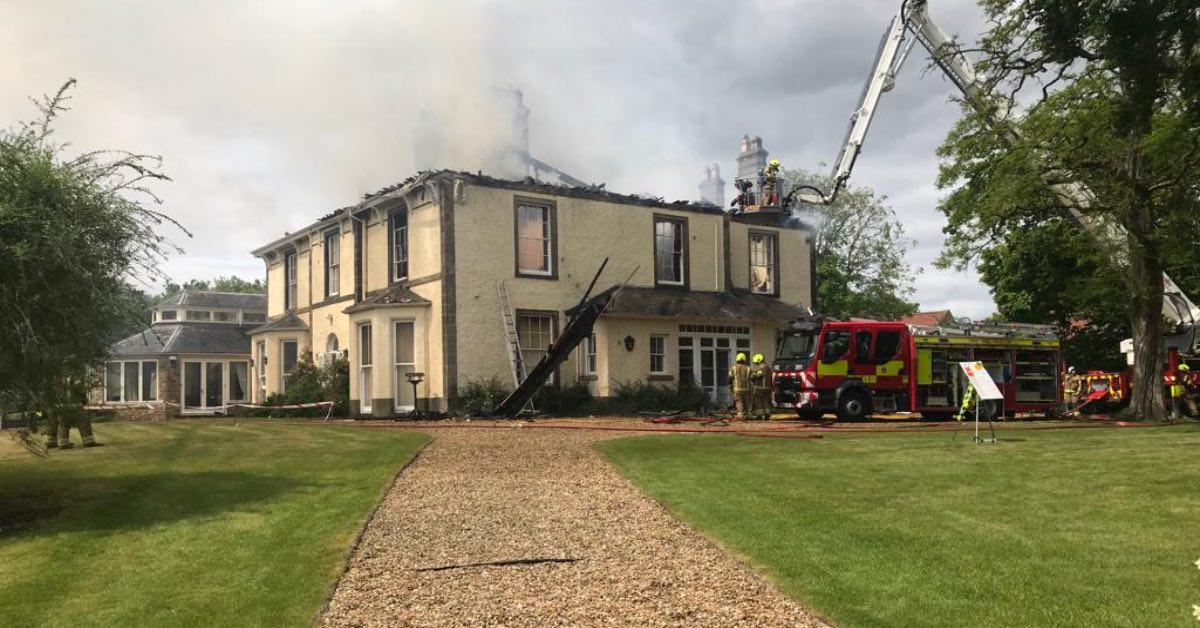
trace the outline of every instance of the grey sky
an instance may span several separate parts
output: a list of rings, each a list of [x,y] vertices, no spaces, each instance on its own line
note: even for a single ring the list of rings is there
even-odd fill
[[[471,167],[464,159],[497,132],[490,107],[496,86],[521,88],[532,113],[532,153],[578,177],[623,192],[650,192],[670,198],[695,198],[705,164],[718,162],[729,180],[742,134],[762,135],[766,147],[786,165],[824,171],[837,150],[879,39],[899,0],[710,1],[540,0],[501,2],[367,0],[360,2],[0,1],[0,122],[29,118],[34,112],[25,97],[52,91],[70,75],[80,80],[70,112],[59,126],[59,138],[83,148],[116,147],[162,155],[173,182],[159,187],[166,209],[196,234],[192,239],[173,234],[187,254],[169,260],[166,270],[178,280],[227,273],[260,277],[264,267],[247,251],[414,171],[414,137],[431,124],[439,129],[448,166]],[[950,84],[934,72],[924,73],[925,57],[915,53],[894,91],[886,96],[852,181],[886,195],[919,243],[910,261],[926,268],[940,247],[942,219],[937,209],[935,150],[958,115]],[[984,317],[994,306],[973,273],[949,273],[929,268],[916,280],[923,309],[948,307],[961,316]],[[980,13],[971,1],[933,1],[930,11],[945,29],[971,39],[983,25]]]

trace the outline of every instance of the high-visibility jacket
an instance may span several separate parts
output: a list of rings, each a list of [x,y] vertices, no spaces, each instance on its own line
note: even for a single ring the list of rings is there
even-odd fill
[[[1174,375],[1167,375],[1166,380],[1169,385],[1170,397],[1173,399],[1178,399],[1184,397],[1184,387],[1178,377]]]
[[[772,389],[773,371],[770,366],[764,363],[761,363],[754,368],[751,376],[752,386],[756,392],[764,392]]]
[[[733,393],[742,393],[751,392],[751,370],[748,365],[739,363],[730,368],[730,376]]]

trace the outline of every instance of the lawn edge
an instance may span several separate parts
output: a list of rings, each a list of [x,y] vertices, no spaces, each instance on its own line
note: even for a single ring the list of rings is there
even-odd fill
[[[633,434],[609,439],[591,441],[592,449],[626,482],[646,498],[654,503],[677,522],[705,539],[719,549],[731,556],[738,562],[768,582],[773,589],[783,597],[793,600],[809,613],[831,628],[835,628],[840,625],[826,614],[818,611],[807,601],[784,591],[771,571],[745,554],[732,548],[705,530],[698,527],[676,510],[660,500],[632,480],[600,445],[602,443],[629,439],[662,436],[658,434]],[[704,436],[699,434],[688,434],[688,436]]]
[[[328,612],[331,603],[341,583],[349,569],[352,560],[360,546],[367,530],[382,506],[384,501],[400,481],[405,471],[419,459],[424,452],[435,440],[435,436],[424,432],[417,432],[427,439],[416,452],[403,464],[399,467],[391,479],[381,491],[376,500],[374,505],[363,520],[352,542],[344,553],[337,575],[329,586],[322,603],[310,622],[310,626],[318,626],[321,618]]]

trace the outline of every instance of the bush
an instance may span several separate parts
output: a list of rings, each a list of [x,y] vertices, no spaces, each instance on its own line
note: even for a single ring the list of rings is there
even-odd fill
[[[566,386],[544,386],[534,395],[534,405],[537,410],[545,413],[563,416],[572,416],[585,415],[593,412],[597,406],[585,382],[576,382]]]
[[[458,412],[470,416],[489,416],[493,408],[511,393],[511,389],[502,383],[498,377],[494,376],[487,380],[476,380],[467,382],[459,391],[458,398]]]
[[[643,411],[704,411],[710,403],[707,395],[691,381],[681,382],[677,387],[657,385],[644,381],[636,380],[615,383],[614,394],[609,404],[609,410],[614,413],[627,414]]]
[[[335,403],[332,411],[333,415],[348,415],[349,385],[349,370],[348,359],[337,358],[322,366],[314,365],[311,352],[306,352],[291,372],[286,392],[273,394],[269,396],[264,405],[270,406],[331,401]],[[328,408],[319,407],[303,409],[272,409],[267,412],[269,417],[297,417],[326,416],[329,412]]]

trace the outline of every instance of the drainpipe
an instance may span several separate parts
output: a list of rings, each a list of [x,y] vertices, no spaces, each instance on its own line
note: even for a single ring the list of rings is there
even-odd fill
[[[731,273],[729,270],[731,262],[730,241],[730,235],[731,229],[730,224],[730,220],[728,212],[723,212],[722,223],[723,221],[723,252],[725,272],[724,275],[725,292],[732,292],[733,287],[732,284]]]
[[[720,273],[722,264],[720,245],[720,226],[714,223],[714,291],[721,291]]]

